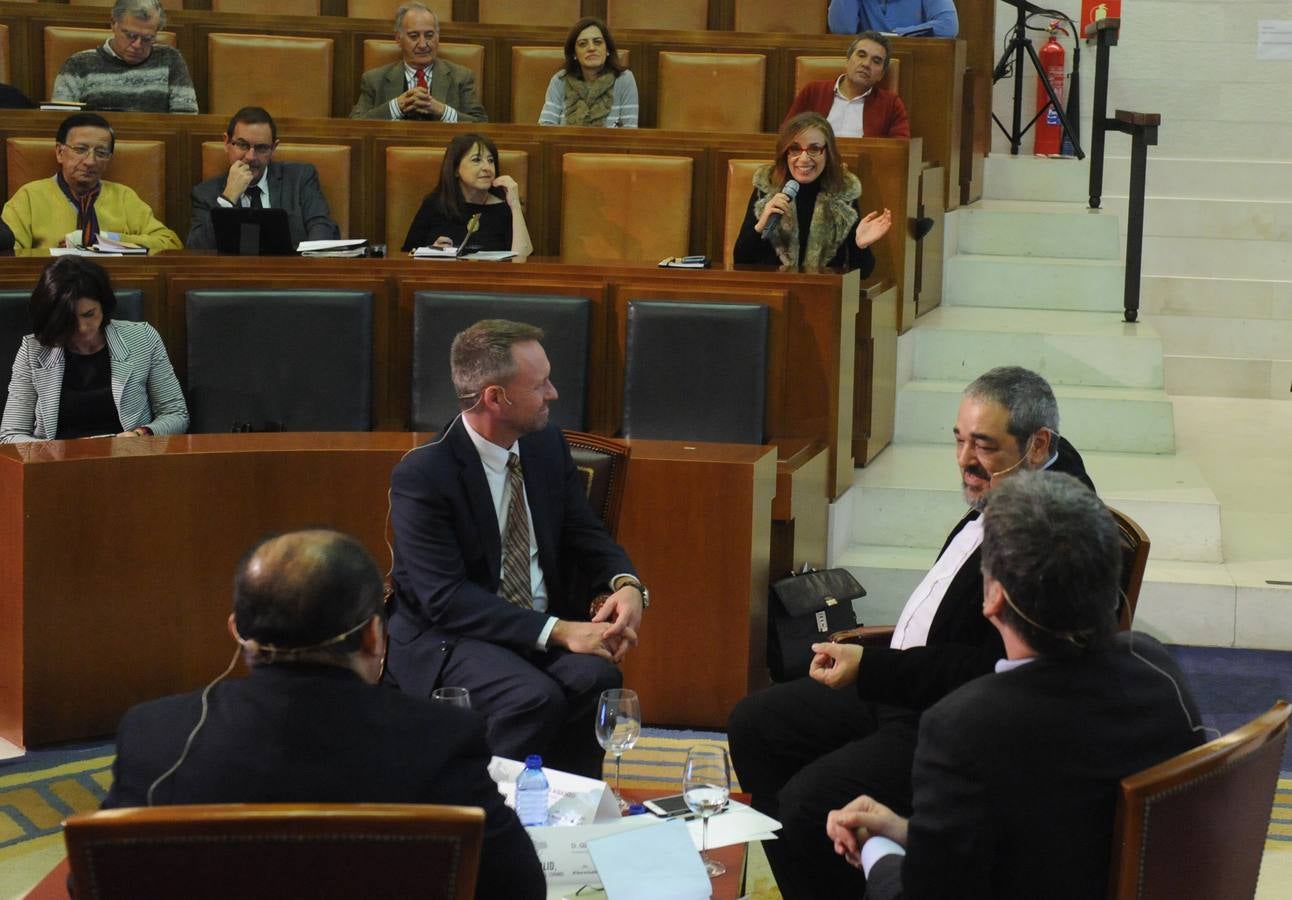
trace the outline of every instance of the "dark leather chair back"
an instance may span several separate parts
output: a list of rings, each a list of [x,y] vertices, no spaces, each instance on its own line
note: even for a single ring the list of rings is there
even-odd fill
[[[560,428],[581,429],[584,425],[588,353],[589,301],[583,298],[542,295],[420,291],[414,294],[414,321],[411,414],[413,431],[440,431],[458,412],[459,406],[450,376],[450,348],[455,335],[481,319],[499,318],[532,324],[545,330],[543,345],[552,367],[552,378],[560,397],[551,408],[551,421]]]
[[[565,436],[576,466],[585,477],[589,505],[606,527],[612,537],[616,534],[621,506],[630,447],[626,441],[575,431],[566,431]]]
[[[13,364],[22,337],[33,332],[29,311],[30,290],[0,290],[0,410],[7,401],[7,393]],[[118,320],[143,321],[143,302],[142,293],[139,289],[116,290],[117,306],[112,318]]]
[[[372,428],[373,298],[369,291],[321,290],[192,290],[186,294],[188,392],[192,433],[216,433],[236,430],[363,431]]]
[[[422,804],[299,804],[180,805],[113,810],[75,815],[67,820],[64,833],[76,897],[103,900],[145,897],[240,898],[316,897],[426,897],[441,900],[468,900],[475,895],[485,818],[481,808]]]
[[[654,301],[630,301],[628,311],[623,414],[624,437],[763,444],[764,437],[768,324],[768,308],[752,304]]]
[[[1144,900],[1174,900],[1185,897],[1254,897],[1261,866],[1292,706],[1280,699],[1271,709],[1249,723],[1217,739],[1122,780],[1115,816],[1110,873],[1109,898]]]

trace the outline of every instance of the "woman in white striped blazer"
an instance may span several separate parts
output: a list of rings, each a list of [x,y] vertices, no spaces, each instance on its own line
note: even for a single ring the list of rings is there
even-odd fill
[[[158,332],[145,322],[109,321],[117,302],[106,273],[99,265],[83,257],[59,257],[45,269],[31,297],[30,310],[34,333],[23,337],[15,359],[0,431],[0,443],[102,436],[132,437],[153,434],[185,433],[190,419],[182,391]]]

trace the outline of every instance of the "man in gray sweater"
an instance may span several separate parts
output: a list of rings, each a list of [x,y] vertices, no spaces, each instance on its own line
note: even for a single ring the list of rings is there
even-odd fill
[[[100,47],[75,53],[62,64],[55,81],[51,99],[80,102],[94,109],[127,111],[196,113],[198,109],[192,80],[182,55],[175,48],[156,43],[158,32],[165,24],[165,11],[159,0],[117,0],[112,9],[111,35]]]

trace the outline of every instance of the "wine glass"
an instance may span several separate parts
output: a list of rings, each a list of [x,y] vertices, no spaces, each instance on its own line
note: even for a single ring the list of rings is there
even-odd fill
[[[606,751],[614,756],[616,764],[616,775],[614,791],[621,813],[627,810],[628,806],[620,792],[620,775],[622,755],[634,746],[640,736],[641,726],[640,701],[635,691],[626,689],[612,689],[601,692],[596,713],[595,729],[598,742]]]
[[[470,709],[470,697],[468,689],[459,687],[441,687],[434,690],[431,696],[434,701],[466,709]]]
[[[718,877],[726,872],[725,866],[717,860],[709,857],[707,853],[707,826],[709,817],[724,808],[730,795],[730,764],[726,749],[720,746],[700,744],[692,747],[688,753],[683,774],[682,786],[684,799],[689,809],[702,817],[702,839],[701,856],[709,877]]]

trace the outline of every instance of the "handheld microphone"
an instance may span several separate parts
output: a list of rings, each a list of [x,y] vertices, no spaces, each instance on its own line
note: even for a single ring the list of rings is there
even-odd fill
[[[763,240],[770,240],[771,235],[777,228],[782,218],[781,213],[773,213],[767,222],[762,233]],[[785,194],[792,203],[800,189],[799,183],[791,177],[780,191]]]

